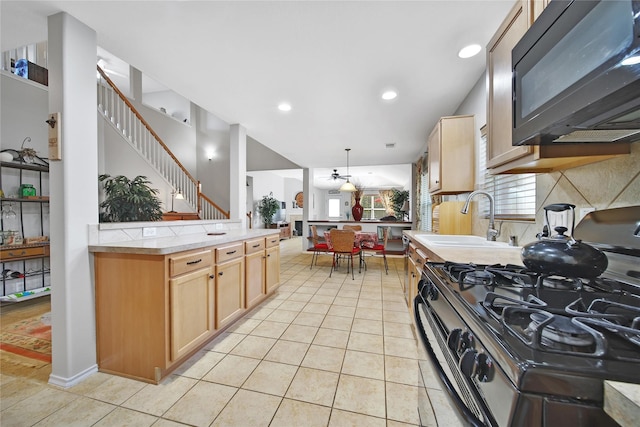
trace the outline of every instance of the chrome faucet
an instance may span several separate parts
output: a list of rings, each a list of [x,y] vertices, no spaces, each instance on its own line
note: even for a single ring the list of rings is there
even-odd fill
[[[461,211],[462,214],[467,214],[468,212],[470,202],[473,197],[478,194],[482,194],[488,197],[489,201],[490,216],[489,221],[489,227],[487,231],[487,241],[495,241],[500,234],[499,230],[495,229],[495,217],[494,202],[494,198],[490,193],[481,190],[477,190],[470,193]]]

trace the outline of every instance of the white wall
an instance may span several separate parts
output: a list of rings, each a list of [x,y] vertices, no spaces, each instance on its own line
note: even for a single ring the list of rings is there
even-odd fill
[[[34,148],[40,157],[48,157],[48,140],[47,127],[44,123],[48,114],[48,88],[39,84],[16,76],[1,70],[0,81],[1,104],[0,131],[0,149],[19,149],[25,137],[31,137],[31,141],[24,146]]]
[[[223,209],[228,210],[230,205],[230,187],[229,183],[230,171],[230,136],[228,124],[207,111],[195,105],[194,124],[196,131],[197,178],[202,182],[202,192],[210,198]],[[208,156],[212,153],[212,159],[208,161]]]
[[[262,220],[257,211],[257,205],[264,196],[272,194],[274,198],[280,201],[286,201],[284,192],[285,186],[284,178],[267,171],[255,171],[253,172],[248,172],[247,175],[253,177],[253,197],[254,203],[252,211],[254,212],[253,217],[253,228],[264,228]]]
[[[142,99],[142,103],[157,110],[164,108],[167,115],[181,122],[186,119],[189,124],[191,120],[190,101],[170,90],[143,93]]]

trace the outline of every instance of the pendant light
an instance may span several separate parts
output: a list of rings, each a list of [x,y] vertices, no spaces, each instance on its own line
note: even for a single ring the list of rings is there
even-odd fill
[[[349,171],[349,154],[350,148],[346,148],[345,150],[347,153],[347,179],[345,183],[340,187],[339,191],[348,192],[355,192],[356,190],[355,186],[349,181],[349,176],[350,178]]]

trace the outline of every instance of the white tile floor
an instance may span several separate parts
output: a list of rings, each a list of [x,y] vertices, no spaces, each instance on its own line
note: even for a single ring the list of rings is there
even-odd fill
[[[182,425],[205,426],[413,426],[419,424],[417,413],[418,385],[418,363],[423,353],[417,347],[401,286],[404,275],[402,258],[389,258],[389,274],[385,276],[381,259],[368,259],[368,269],[352,279],[343,266],[329,278],[330,256],[320,256],[317,268],[309,269],[310,254],[301,253],[300,237],[281,242],[281,285],[273,296],[210,343],[158,386],[102,373],[95,374],[77,386],[64,390],[49,385],[42,380],[22,378],[4,374],[0,375],[1,421],[2,427],[19,426],[173,426]],[[434,415],[427,423],[431,426],[459,425],[435,379],[428,384]]]

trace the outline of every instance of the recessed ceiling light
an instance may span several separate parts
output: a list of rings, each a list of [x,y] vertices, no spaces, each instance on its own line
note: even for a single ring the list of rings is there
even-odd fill
[[[478,54],[481,50],[481,46],[477,44],[472,44],[462,48],[458,53],[459,57],[464,59],[472,57]]]
[[[281,111],[286,112],[291,111],[292,108],[290,104],[286,103],[281,103],[278,105],[278,109]]]
[[[386,90],[382,95],[382,99],[387,100],[392,100],[396,98],[398,94],[397,93],[396,91],[392,90]]]

